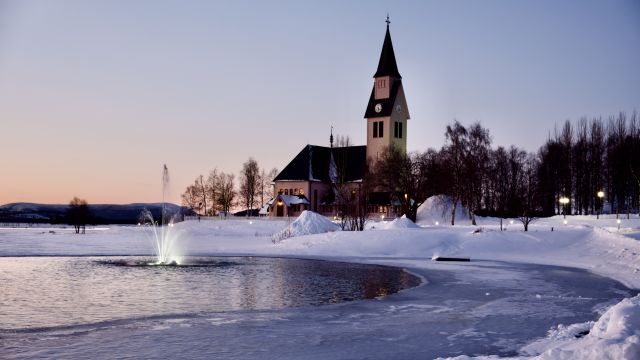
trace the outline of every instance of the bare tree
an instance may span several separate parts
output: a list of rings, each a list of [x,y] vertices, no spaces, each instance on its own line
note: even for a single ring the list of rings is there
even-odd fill
[[[254,207],[256,203],[256,197],[258,196],[260,188],[260,170],[257,161],[250,157],[243,165],[240,176],[240,189],[239,193],[243,200],[243,204],[246,208],[248,217],[250,212]]]
[[[67,215],[69,223],[73,225],[76,234],[82,233],[83,235],[85,232],[86,225],[89,219],[90,214],[87,201],[78,197],[74,197],[69,203],[69,207],[67,211]]]
[[[260,204],[263,205],[265,204],[265,199],[267,200],[274,197],[274,187],[272,184],[275,178],[278,174],[278,170],[276,168],[272,168],[269,172],[265,172],[263,168],[260,173],[260,187],[259,192],[260,200]]]
[[[538,162],[535,156],[531,154],[528,154],[522,166],[522,172],[521,191],[522,193],[521,204],[518,218],[522,223],[524,227],[524,231],[528,231],[528,227],[530,223],[537,219],[540,210],[537,192],[537,177],[536,170],[538,167]]]
[[[486,179],[491,141],[488,129],[483,128],[479,123],[473,123],[467,130],[467,150],[463,152],[464,164],[464,172],[462,192],[462,202],[467,208],[473,225],[476,225],[475,215],[482,207],[481,201]]]
[[[464,181],[465,159],[468,146],[468,131],[455,119],[453,126],[448,125],[445,132],[446,144],[443,149],[443,152],[446,156],[447,169],[450,174],[451,180],[449,194],[452,198],[451,221],[451,225],[455,225],[455,215],[458,201],[462,200],[464,193]]]
[[[339,147],[348,147],[352,145],[352,142],[349,136],[347,135],[345,136],[341,135],[337,135],[336,138],[336,146]]]
[[[233,205],[236,194],[234,184],[234,180],[235,176],[232,174],[226,174],[223,172],[218,173],[217,188],[217,197],[216,201],[221,211],[227,214],[230,210]]]
[[[182,205],[187,207],[195,211],[195,210],[199,209],[199,205],[200,201],[199,191],[195,185],[189,185],[181,196],[182,200]]]
[[[217,206],[216,199],[218,196],[218,184],[219,178],[217,169],[213,169],[209,174],[206,181],[205,186],[206,199],[210,205],[208,212],[205,214],[212,216],[216,215]]]

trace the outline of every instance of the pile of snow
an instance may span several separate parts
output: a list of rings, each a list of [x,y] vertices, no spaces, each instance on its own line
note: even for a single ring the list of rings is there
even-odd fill
[[[608,309],[597,321],[567,326],[559,325],[557,329],[550,330],[547,338],[539,340],[522,348],[521,353],[533,356],[537,359],[640,359],[640,294],[632,298],[626,298]],[[521,360],[529,357],[522,356]]]
[[[416,223],[420,225],[434,225],[437,223],[440,225],[447,225],[451,224],[451,218],[453,203],[452,199],[446,195],[437,195],[429,197],[418,209],[417,212]],[[455,225],[469,225],[471,220],[469,214],[469,210],[458,201],[455,213]]]
[[[314,234],[318,234],[336,231],[340,228],[338,225],[332,222],[326,217],[311,211],[304,210],[297,219],[293,221],[290,225],[273,235],[273,241],[276,242],[290,237]]]
[[[402,217],[394,219],[394,220],[382,226],[383,229],[411,229],[420,228],[418,225],[411,220],[406,217],[406,215],[403,215]]]

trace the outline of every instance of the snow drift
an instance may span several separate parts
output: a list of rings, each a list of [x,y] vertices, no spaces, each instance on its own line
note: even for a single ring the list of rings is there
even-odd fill
[[[416,223],[420,225],[435,225],[436,221],[440,225],[450,225],[453,202],[449,196],[445,195],[436,195],[428,198],[417,210]],[[467,225],[471,224],[471,219],[469,215],[469,210],[458,201],[455,214],[455,224],[463,224]]]
[[[321,215],[314,212],[305,210],[301,213],[297,219],[293,221],[290,225],[272,236],[273,241],[277,242],[290,237],[338,231],[339,227],[324,216]]]
[[[524,347],[520,351],[522,355],[513,359],[589,359],[640,359],[640,294],[632,298],[626,298],[608,309],[597,321],[570,325],[566,326],[561,324],[550,330],[547,337],[536,341]],[[461,356],[453,359],[459,360],[474,359],[500,359],[493,356],[485,356],[475,357]]]
[[[406,215],[401,216],[403,217],[397,218],[395,219],[382,227],[380,228],[387,229],[415,229],[420,228],[418,225],[406,217]]]

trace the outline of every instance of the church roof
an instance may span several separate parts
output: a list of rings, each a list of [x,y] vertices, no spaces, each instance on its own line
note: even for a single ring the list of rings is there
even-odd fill
[[[344,182],[355,181],[363,179],[366,167],[366,146],[333,147],[333,148],[311,145],[306,145],[294,158],[276,177],[273,181],[290,181],[294,180],[301,181],[315,181],[330,182],[330,164],[332,153],[337,168],[339,180]]]
[[[394,52],[389,29],[388,23],[385,37],[377,70],[373,77],[389,76],[393,76],[401,79],[398,69]]]
[[[368,104],[365,113],[364,118],[387,117],[391,115],[396,98],[401,85],[401,80],[396,80],[392,82],[391,91],[388,98],[384,99],[375,99],[375,86],[372,90]],[[380,112],[375,111],[375,104],[381,104],[382,108]]]

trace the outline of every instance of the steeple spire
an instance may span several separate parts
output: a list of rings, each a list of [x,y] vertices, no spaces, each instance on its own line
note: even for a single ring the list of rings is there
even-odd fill
[[[402,78],[398,70],[390,34],[389,25],[390,23],[389,16],[387,13],[387,18],[385,22],[387,23],[386,35],[384,40],[380,58],[377,70],[373,77],[389,76],[393,76],[398,78]]]

